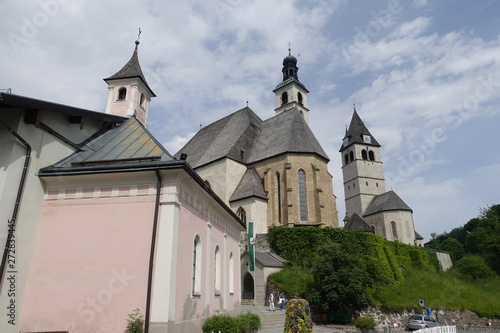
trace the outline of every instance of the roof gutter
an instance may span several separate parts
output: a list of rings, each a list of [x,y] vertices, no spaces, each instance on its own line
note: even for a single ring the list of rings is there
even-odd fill
[[[16,200],[11,218],[8,222],[9,229],[8,230],[8,235],[5,244],[2,258],[0,268],[0,293],[1,293],[4,277],[6,269],[6,263],[8,255],[11,250],[10,243],[15,244],[14,235],[16,228],[16,224],[23,191],[27,176],[27,173],[30,162],[31,148],[27,141],[23,139],[20,135],[7,125],[7,124],[0,120],[0,123],[18,140],[26,147],[26,151],[25,160],[20,182],[18,188]]]

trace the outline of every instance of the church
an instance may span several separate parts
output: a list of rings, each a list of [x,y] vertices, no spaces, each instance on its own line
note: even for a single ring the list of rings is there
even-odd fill
[[[0,216],[1,222],[0,240],[4,249],[1,270],[0,306],[5,310],[0,325],[0,332],[123,332],[130,314],[136,309],[144,315],[146,332],[199,332],[204,319],[216,312],[229,312],[237,309],[241,298],[240,279],[240,236],[246,227],[231,209],[184,160],[176,160],[147,129],[150,101],[155,94],[148,84],[139,64],[137,40],[132,57],[118,72],[106,78],[107,104],[105,110],[93,111],[8,93],[0,93],[0,184]]]
[[[340,151],[342,158],[342,168],[346,210],[344,229],[370,232],[379,235],[388,240],[414,245],[423,246],[423,238],[415,230],[412,210],[393,190],[386,191],[382,160],[380,150],[381,146],[365,125],[355,109],[351,121],[343,139]]]
[[[274,116],[262,121],[248,106],[239,110],[203,128],[182,148],[175,154],[176,158],[185,159],[210,186],[237,214],[244,221],[252,221],[256,226],[255,230],[257,234],[265,234],[270,226],[298,227],[303,226],[328,227],[338,227],[338,215],[335,196],[333,192],[332,176],[328,171],[329,158],[309,127],[308,118],[307,95],[308,91],[298,78],[297,58],[290,54],[284,58],[282,70],[283,79],[273,90],[276,100]]]

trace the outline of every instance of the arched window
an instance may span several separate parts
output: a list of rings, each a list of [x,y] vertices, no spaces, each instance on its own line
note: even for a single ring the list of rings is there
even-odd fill
[[[141,93],[140,98],[140,106],[143,106],[144,108],[145,97],[143,93]]]
[[[371,161],[375,161],[374,154],[374,153],[371,149],[368,153],[369,159]]]
[[[237,210],[237,215],[244,224],[245,226],[247,222],[247,220],[246,211],[241,207]]]
[[[123,87],[118,90],[118,99],[119,101],[123,101],[126,100],[127,90],[125,87]]]
[[[303,221],[307,221],[307,203],[306,188],[306,184],[305,173],[302,169],[298,171],[299,193],[299,200],[300,216],[300,220]]]
[[[220,249],[218,245],[217,245],[215,249],[214,268],[214,293],[217,297],[218,296],[220,295],[221,285],[221,266],[220,253]]]
[[[192,286],[192,294],[198,296],[201,294],[201,259],[202,255],[201,246],[201,240],[199,236],[196,236],[194,241],[193,254],[193,263]]]
[[[234,261],[233,254],[231,251],[229,258],[229,292],[230,294],[234,294]]]
[[[277,193],[277,203],[278,217],[278,221],[281,222],[282,222],[281,207],[282,207],[281,190],[281,181],[279,172],[276,172]]]
[[[349,153],[349,157],[351,163],[354,159],[354,155],[353,151],[351,151]]]
[[[347,153],[344,155],[344,163],[347,164],[349,163],[349,157]]]
[[[362,158],[363,160],[367,160],[368,159],[367,152],[367,151],[363,149],[362,152]]]
[[[281,97],[282,101],[282,104],[284,104],[288,102],[288,94],[287,92],[283,92]]]
[[[393,220],[391,223],[392,233],[393,239],[397,240],[398,238],[396,224]]]
[[[303,105],[303,98],[301,93],[299,91],[298,94],[298,103],[302,105]]]

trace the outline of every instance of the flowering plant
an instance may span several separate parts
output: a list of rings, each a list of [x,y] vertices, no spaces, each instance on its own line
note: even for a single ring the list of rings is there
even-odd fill
[[[288,302],[286,309],[286,315],[284,332],[287,333],[312,333],[312,323],[310,309],[309,304],[306,300],[302,299],[293,299]]]

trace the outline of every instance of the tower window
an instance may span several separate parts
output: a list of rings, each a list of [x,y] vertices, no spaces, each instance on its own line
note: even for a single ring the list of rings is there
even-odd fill
[[[367,160],[368,159],[367,152],[367,151],[363,149],[362,152],[362,158],[363,160]]]
[[[353,151],[350,151],[349,154],[350,161],[351,163],[354,159],[354,155]]]
[[[305,173],[302,169],[298,171],[299,191],[299,198],[300,216],[300,220],[303,221],[307,221],[307,207],[306,186]]]
[[[229,258],[229,292],[230,294],[234,294],[234,263],[233,254],[231,251]]]
[[[282,101],[282,104],[284,104],[288,103],[288,94],[287,92],[283,92],[281,97]]]
[[[368,182],[366,182],[366,186],[368,186]]]
[[[145,97],[143,93],[141,93],[140,98],[140,106],[143,106],[144,108]]]
[[[298,103],[302,105],[303,105],[303,98],[301,93],[299,91],[298,94]]]
[[[348,164],[349,162],[349,157],[347,153],[344,155],[344,164]]]
[[[124,87],[123,87],[118,90],[118,100],[121,101],[127,100],[126,99],[127,89]]]
[[[237,215],[244,224],[245,226],[246,224],[247,217],[246,215],[246,211],[241,207],[240,207],[237,212]]]
[[[369,160],[371,161],[375,161],[374,154],[374,153],[371,149],[368,154],[369,156]]]

